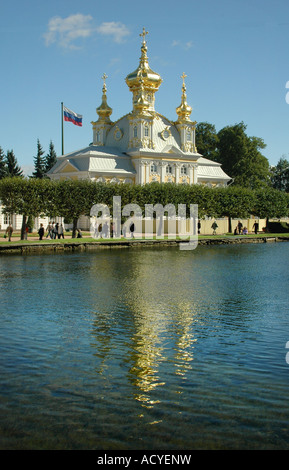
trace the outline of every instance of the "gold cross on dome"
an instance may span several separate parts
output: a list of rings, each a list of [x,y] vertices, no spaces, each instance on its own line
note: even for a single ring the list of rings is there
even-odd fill
[[[185,83],[185,78],[188,76],[183,72],[182,76],[181,77],[183,80],[183,86]]]
[[[104,73],[102,77],[102,78],[104,82],[105,85],[105,80],[109,77]]]
[[[148,30],[147,32],[143,26],[143,32],[138,36],[142,36],[143,38],[143,42],[145,42],[145,37],[148,33]]]

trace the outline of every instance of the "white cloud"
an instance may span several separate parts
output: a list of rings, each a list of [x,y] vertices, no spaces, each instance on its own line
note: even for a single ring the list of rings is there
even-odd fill
[[[91,36],[93,33],[93,27],[91,26],[92,16],[88,15],[77,14],[71,15],[66,18],[62,18],[58,16],[51,19],[48,24],[48,31],[44,35],[46,45],[48,46],[54,43],[58,43],[62,48],[69,49],[75,49],[79,48],[72,42],[80,38],[85,38]]]
[[[124,38],[130,34],[129,31],[126,26],[119,22],[103,22],[98,28],[97,26],[97,31],[98,33],[103,35],[112,36],[115,42],[119,43],[123,42]]]
[[[179,47],[183,49],[188,50],[192,48],[194,46],[193,41],[189,41],[185,43],[182,43],[182,42],[178,40],[174,40],[172,43],[172,47]]]
[[[61,47],[65,49],[79,49],[79,47],[75,45],[75,41],[80,38],[86,38],[96,34],[110,36],[114,42],[119,43],[123,42],[124,40],[130,33],[126,26],[119,22],[104,22],[98,26],[93,25],[93,17],[90,15],[84,15],[79,13],[63,18],[58,16],[51,18],[48,24],[48,29],[44,36],[46,47],[56,43]]]

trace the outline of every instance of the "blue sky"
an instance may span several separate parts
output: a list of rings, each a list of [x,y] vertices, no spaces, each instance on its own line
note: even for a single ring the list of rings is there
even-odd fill
[[[46,153],[51,139],[59,156],[61,152],[61,103],[83,116],[83,127],[77,127],[70,123],[64,123],[64,149],[66,153],[85,147],[92,141],[91,121],[98,119],[96,109],[101,103],[103,73],[107,73],[108,103],[113,109],[111,119],[115,121],[132,110],[132,97],[124,78],[139,65],[142,27],[146,27],[149,63],[152,69],[161,75],[163,82],[156,95],[155,110],[171,120],[177,120],[176,109],[181,100],[182,72],[186,73],[187,100],[193,108],[191,119],[199,122],[204,121],[214,124],[217,130],[242,121],[247,125],[247,135],[262,137],[267,146],[263,153],[273,166],[283,156],[289,159],[289,105],[286,101],[286,85],[289,80],[289,2],[285,0],[185,0],[181,2],[156,0],[133,2],[125,0],[112,0],[108,2],[97,0],[49,0],[15,0],[11,2],[0,1],[0,145],[4,151],[13,149],[19,163],[28,173],[33,167],[33,159],[36,154],[38,138]]]

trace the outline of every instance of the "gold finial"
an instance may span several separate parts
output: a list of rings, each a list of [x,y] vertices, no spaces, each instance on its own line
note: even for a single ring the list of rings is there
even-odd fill
[[[189,117],[192,111],[192,109],[187,103],[185,80],[187,76],[184,72],[181,76],[182,80],[183,80],[182,91],[181,105],[176,109],[179,118],[177,122],[180,122],[189,121]]]
[[[106,83],[106,79],[109,77],[104,73],[101,78],[103,79],[103,85],[102,92],[103,92],[101,105],[96,109],[97,113],[100,117],[99,120],[103,121],[110,122],[109,116],[110,116],[112,112],[112,108],[109,107],[107,103],[107,98],[106,94],[107,90]]]
[[[106,79],[109,77],[104,73],[102,77],[101,77],[103,80],[103,92],[106,92],[107,89],[106,84]]]
[[[143,43],[145,43],[145,37],[148,33],[148,30],[147,32],[143,26],[143,31],[139,36],[141,37],[142,35],[143,39]]]
[[[183,86],[185,86],[185,79],[187,76],[183,71],[183,75],[182,73],[181,77],[183,80]]]

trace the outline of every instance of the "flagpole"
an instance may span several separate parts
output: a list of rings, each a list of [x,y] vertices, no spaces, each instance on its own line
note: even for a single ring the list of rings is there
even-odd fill
[[[61,102],[61,114],[62,130],[62,155],[64,155],[64,125],[63,120],[64,122],[63,115],[63,102]]]

